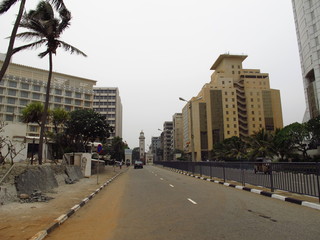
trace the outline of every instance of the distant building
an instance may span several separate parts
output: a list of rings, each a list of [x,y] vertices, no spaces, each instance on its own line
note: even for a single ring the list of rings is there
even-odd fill
[[[215,144],[222,142],[225,139],[233,136],[246,137],[262,129],[269,131],[273,131],[283,126],[281,103],[279,90],[270,89],[269,76],[267,73],[262,73],[257,69],[242,69],[242,62],[248,57],[244,55],[236,55],[222,54],[215,62],[210,70],[215,70],[211,77],[211,81],[203,86],[197,97],[192,98],[185,106],[182,111],[184,127],[184,147],[190,154],[192,151],[192,134],[194,137],[194,149],[196,162],[210,158],[209,154]]]
[[[173,160],[172,157],[173,152],[172,151],[172,142],[173,134],[172,136],[173,126],[173,122],[171,121],[165,121],[163,125],[163,160],[165,161],[169,161]]]
[[[183,126],[182,113],[175,113],[173,116],[173,130],[172,135],[173,133],[172,142],[172,151],[178,150],[183,151]]]
[[[306,111],[304,119],[306,121],[319,115],[320,98],[320,4],[318,0],[292,0],[293,9],[297,35],[300,58],[306,102]]]
[[[153,161],[160,161],[162,160],[161,147],[161,141],[160,137],[152,137],[151,140],[151,149],[153,156]]]
[[[93,109],[97,112],[106,117],[107,122],[111,125],[110,126],[114,127],[114,131],[115,132],[111,133],[111,137],[115,137],[115,136],[123,138],[122,137],[122,106],[121,99],[119,93],[119,89],[115,87],[94,87],[93,91],[94,91]]]

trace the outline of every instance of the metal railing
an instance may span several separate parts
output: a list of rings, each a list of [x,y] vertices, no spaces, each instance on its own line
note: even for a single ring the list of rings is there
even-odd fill
[[[320,163],[311,162],[307,163],[272,163],[250,162],[184,162],[173,161],[169,162],[154,162],[156,164],[190,173],[194,175],[205,176],[209,178],[220,178],[223,182],[230,181],[234,181],[238,182],[244,186],[247,184],[269,188],[273,192],[277,189],[295,193],[318,197],[320,203]]]

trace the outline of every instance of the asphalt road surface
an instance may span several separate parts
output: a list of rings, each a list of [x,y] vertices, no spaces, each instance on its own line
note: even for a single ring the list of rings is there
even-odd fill
[[[256,194],[231,188],[179,174],[160,168],[146,165],[143,169],[135,169],[131,168],[103,190],[68,220],[46,238],[48,239],[89,240],[189,240],[206,240],[243,239],[248,240],[253,239],[258,240],[270,239],[274,240],[281,239],[299,240],[304,239],[320,239],[320,211],[270,198]]]

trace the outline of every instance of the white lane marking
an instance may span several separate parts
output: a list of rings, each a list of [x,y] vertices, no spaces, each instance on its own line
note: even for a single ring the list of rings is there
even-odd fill
[[[188,199],[189,201],[194,204],[198,204],[196,202],[189,198]]]
[[[173,188],[175,187],[171,184],[168,185]]]
[[[163,180],[163,178],[160,178],[160,180]]]

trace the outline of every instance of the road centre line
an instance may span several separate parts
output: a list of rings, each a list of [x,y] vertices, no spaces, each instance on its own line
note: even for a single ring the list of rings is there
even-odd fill
[[[187,200],[196,205],[197,203],[191,199],[189,198],[187,198]]]

